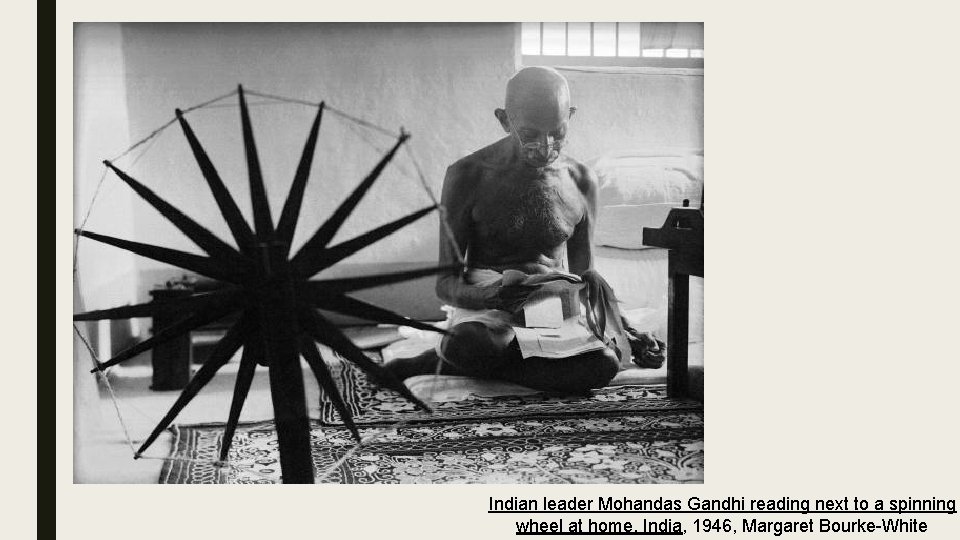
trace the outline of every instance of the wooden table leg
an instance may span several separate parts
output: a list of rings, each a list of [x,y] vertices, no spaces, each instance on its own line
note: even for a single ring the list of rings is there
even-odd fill
[[[688,393],[688,339],[689,295],[689,275],[676,271],[675,250],[670,250],[668,258],[669,287],[668,310],[667,382],[667,389],[668,397],[675,398],[684,398]]]

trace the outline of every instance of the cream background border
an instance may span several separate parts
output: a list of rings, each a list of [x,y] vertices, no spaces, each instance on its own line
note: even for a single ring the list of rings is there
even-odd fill
[[[659,4],[488,1],[454,13],[446,2],[358,3],[335,9],[326,3],[277,1],[232,8],[230,2],[167,1],[145,5],[114,1],[61,3],[57,15],[57,262],[56,359],[38,359],[37,373],[56,374],[56,387],[42,390],[57,399],[57,521],[59,532],[68,538],[269,538],[295,531],[317,538],[512,538],[513,515],[486,515],[487,497],[726,497],[957,497],[956,428],[960,363],[953,337],[958,299],[954,206],[960,194],[955,161],[958,125],[956,58],[956,17],[941,2],[919,1],[878,4],[870,2],[666,2]],[[147,20],[368,20],[373,14],[380,20],[704,20],[707,46],[705,153],[711,184],[711,229],[707,232],[706,343],[711,368],[706,382],[706,480],[703,486],[331,486],[266,488],[166,486],[96,486],[71,484],[71,387],[71,299],[71,223],[72,21]],[[5,451],[5,491],[25,503],[34,483],[23,446]],[[4,405],[13,424],[37,425],[23,402],[32,376],[7,378]],[[13,120],[26,128],[4,134],[4,148],[31,140],[32,110],[16,106]],[[929,516],[929,538],[958,538],[960,522],[955,516]],[[4,226],[14,218],[30,219],[27,190],[5,199]],[[14,342],[11,370],[30,363],[33,341]],[[36,63],[25,54],[27,44],[16,40],[3,46],[7,58],[15,51],[27,74]],[[35,305],[23,286],[10,305]],[[22,269],[5,267],[7,282],[23,283]],[[32,335],[6,316],[4,326],[18,336]],[[29,179],[33,161],[10,161]],[[30,90],[29,81],[10,78],[6,85]],[[37,245],[28,233],[17,250]],[[5,27],[28,26],[11,15]],[[8,515],[32,517],[26,509]],[[693,516],[684,518],[690,536]]]
[[[4,231],[4,255],[0,260],[0,278],[5,285],[0,314],[0,336],[8,363],[5,376],[0,379],[0,410],[5,411],[3,442],[0,446],[0,462],[9,473],[0,482],[0,535],[11,538],[30,538],[36,528],[37,477],[36,438],[37,415],[35,409],[37,372],[42,372],[48,385],[44,389],[44,397],[50,404],[55,397],[51,382],[55,358],[37,358],[37,334],[37,232],[34,225],[37,219],[36,147],[37,133],[37,93],[36,4],[24,2],[5,6],[0,23],[0,66],[5,70],[0,98],[4,104],[3,121],[5,127],[0,132],[0,143],[4,164],[3,196],[0,200],[0,230]],[[53,220],[52,195],[52,178],[47,178],[46,217]],[[48,301],[44,307],[47,314],[48,328],[52,328],[50,305]],[[52,160],[52,145],[46,144],[47,161]],[[53,134],[46,123],[47,144]],[[69,348],[62,358],[69,359]],[[45,339],[54,339],[51,331]],[[70,310],[68,297],[65,313]],[[53,284],[46,283],[45,287],[48,291]]]

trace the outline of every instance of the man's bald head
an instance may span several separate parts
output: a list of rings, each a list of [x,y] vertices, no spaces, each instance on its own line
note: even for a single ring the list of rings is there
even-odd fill
[[[553,68],[543,67],[527,67],[517,72],[509,81],[507,85],[505,104],[508,115],[513,116],[522,110],[531,112],[544,109],[551,109],[565,113],[569,110],[570,100],[569,87],[565,78]]]
[[[575,110],[570,104],[569,88],[566,79],[554,69],[545,67],[528,67],[517,72],[508,82],[506,96],[506,109],[496,109],[495,115],[506,132],[513,133],[519,142],[518,149],[525,163],[533,167],[543,167],[557,159],[566,136],[568,121]]]

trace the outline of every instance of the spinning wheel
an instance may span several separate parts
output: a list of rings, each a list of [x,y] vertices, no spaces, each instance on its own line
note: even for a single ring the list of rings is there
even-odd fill
[[[145,340],[96,365],[93,372],[102,371],[213,321],[232,315],[240,315],[134,456],[139,457],[242,346],[243,350],[220,453],[221,462],[226,459],[257,364],[267,367],[279,444],[283,483],[312,483],[314,478],[310,447],[310,429],[300,363],[301,356],[307,361],[319,384],[357,440],[360,435],[316,344],[325,344],[368,374],[378,384],[397,392],[424,410],[430,411],[406,386],[381,366],[372,361],[323,315],[317,312],[318,308],[379,322],[404,325],[430,331],[443,331],[349,296],[350,292],[432,275],[450,267],[432,267],[380,275],[310,281],[319,272],[439,208],[434,204],[339,244],[330,245],[334,235],[408,138],[405,132],[348,197],[293,256],[290,249],[312,163],[325,106],[320,102],[279,220],[273,224],[243,87],[237,89],[254,220],[253,229],[243,218],[238,207],[180,109],[176,111],[177,120],[238,248],[231,246],[113,164],[104,162],[118,177],[205,252],[204,256],[77,229],[78,235],[217,280],[223,285],[212,292],[196,293],[186,297],[75,314],[75,322],[148,317],[158,312],[186,315]]]

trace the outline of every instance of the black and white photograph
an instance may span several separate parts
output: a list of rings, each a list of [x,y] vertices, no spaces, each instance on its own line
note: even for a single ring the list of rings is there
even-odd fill
[[[623,21],[619,22],[223,23],[80,22],[74,23],[73,482],[81,484],[249,484],[266,483],[385,484],[699,484],[704,482],[704,23]]]
[[[77,539],[340,538],[496,539],[528,535],[958,539],[956,393],[957,230],[956,127],[960,125],[957,8],[942,2],[583,1],[233,2],[83,0],[57,3],[50,14],[31,4],[11,4],[0,44],[6,78],[4,212],[4,380],[4,537]],[[711,230],[705,231],[705,171],[710,170]]]

